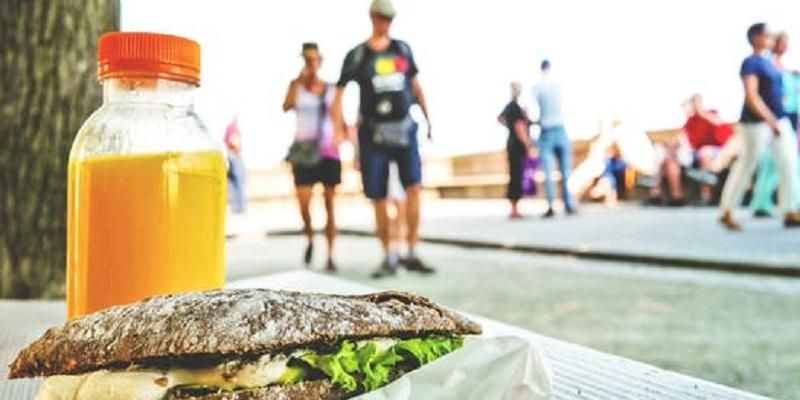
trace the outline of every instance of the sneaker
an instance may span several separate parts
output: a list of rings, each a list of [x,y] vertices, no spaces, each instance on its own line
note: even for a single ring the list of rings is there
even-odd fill
[[[687,201],[683,198],[670,198],[667,203],[668,208],[669,207],[683,207],[687,205]]]
[[[762,209],[759,209],[754,212],[753,216],[758,219],[771,218],[772,214],[771,213],[767,211]]]
[[[568,216],[574,216],[578,214],[578,212],[576,208],[572,207],[567,207],[566,206],[565,211]]]
[[[720,222],[727,230],[732,231],[740,231],[742,228],[740,224],[734,220],[730,212],[724,212],[720,218]]]
[[[800,228],[800,213],[796,212],[790,212],[792,213],[787,213],[784,219],[784,227],[787,228]]]
[[[431,274],[435,272],[435,269],[425,265],[418,257],[412,256],[410,257],[402,258],[399,263],[404,266],[408,271],[419,272],[425,274]]]
[[[397,265],[391,266],[387,261],[383,261],[378,269],[371,273],[370,277],[374,279],[379,279],[396,276],[397,272]]]
[[[663,204],[663,200],[661,196],[650,196],[643,202],[644,206],[662,206]]]
[[[686,174],[689,178],[698,182],[709,186],[713,186],[717,185],[718,181],[717,175],[709,171],[694,168],[690,168],[686,170]]]
[[[550,208],[542,215],[542,218],[546,219],[553,218],[555,215],[554,209]]]

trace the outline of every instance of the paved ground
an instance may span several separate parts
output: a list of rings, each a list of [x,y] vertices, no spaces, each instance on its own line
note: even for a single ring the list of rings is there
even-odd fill
[[[531,201],[524,204],[523,211],[532,217],[519,221],[505,219],[506,205],[504,201],[492,200],[432,200],[424,202],[422,232],[424,238],[442,241],[462,241],[532,249],[542,249],[582,255],[612,255],[644,259],[653,263],[660,259],[675,265],[688,262],[689,266],[706,264],[715,268],[751,270],[760,268],[786,272],[800,276],[800,229],[788,230],[782,228],[780,219],[753,220],[746,211],[740,213],[746,229],[742,232],[732,233],[723,230],[716,222],[716,210],[712,208],[647,208],[633,205],[610,209],[597,205],[586,205],[578,217],[561,217],[551,220],[541,220],[538,216],[544,208],[541,202]],[[254,231],[298,229],[298,219],[292,203],[255,205],[249,216],[232,221],[234,230]],[[350,201],[338,207],[340,227],[367,233],[372,231],[372,215],[368,203]],[[318,208],[316,222],[324,221]]]
[[[421,252],[440,272],[428,278],[407,273],[395,279],[372,282],[367,275],[381,257],[373,239],[348,237],[340,239],[337,256],[341,277],[379,287],[420,292],[450,306],[520,326],[541,333],[728,385],[780,398],[795,398],[800,391],[800,352],[800,321],[797,317],[800,306],[800,280],[784,278],[697,271],[624,263],[603,262],[493,250],[474,250],[436,245],[422,245]],[[251,236],[232,240],[228,246],[229,280],[298,268],[304,244],[300,237],[261,237]],[[324,253],[318,250],[314,266],[322,268]],[[317,248],[322,248],[321,236]]]

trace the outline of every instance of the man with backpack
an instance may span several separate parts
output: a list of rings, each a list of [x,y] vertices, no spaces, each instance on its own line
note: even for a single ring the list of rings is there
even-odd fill
[[[368,40],[352,49],[346,56],[332,106],[332,115],[337,138],[344,139],[343,125],[342,98],[347,82],[355,81],[360,87],[360,99],[358,125],[359,161],[365,194],[373,202],[376,221],[376,231],[384,251],[385,257],[378,270],[371,275],[376,278],[394,275],[400,263],[411,271],[430,273],[434,270],[421,262],[415,251],[418,240],[418,231],[420,216],[421,163],[417,134],[417,123],[410,117],[409,108],[417,102],[428,121],[428,138],[431,139],[430,126],[425,98],[417,76],[418,69],[408,43],[389,37],[389,31],[396,12],[391,0],[374,0],[369,8],[373,29],[372,34]],[[407,234],[408,254],[403,258],[389,247],[389,229],[387,209],[387,194],[389,166],[392,161],[397,163],[401,182],[407,193]]]

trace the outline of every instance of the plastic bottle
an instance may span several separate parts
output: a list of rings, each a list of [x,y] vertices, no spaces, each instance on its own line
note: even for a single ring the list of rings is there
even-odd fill
[[[224,282],[224,231],[226,167],[221,145],[208,132],[193,109],[193,97],[200,79],[200,47],[196,42],[180,37],[156,34],[115,32],[101,36],[98,47],[98,75],[104,90],[102,106],[92,114],[79,131],[70,153],[68,181],[67,284],[68,318],[155,295],[221,287]]]

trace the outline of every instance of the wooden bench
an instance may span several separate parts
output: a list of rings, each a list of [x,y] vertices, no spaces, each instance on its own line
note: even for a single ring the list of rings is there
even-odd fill
[[[502,198],[505,194],[508,177],[506,154],[503,149],[463,155],[432,157],[426,158],[423,163],[423,184],[428,194],[443,198]],[[248,170],[248,198],[252,201],[285,200],[294,197],[293,181],[290,167],[284,163],[270,168]],[[360,173],[354,169],[351,161],[343,161],[343,180],[337,191],[341,197],[362,196]],[[572,142],[573,150],[573,168],[587,157],[591,141],[587,140],[577,140]],[[664,143],[677,135],[679,129],[666,129],[647,132],[653,143]],[[636,192],[632,179],[626,179],[626,188],[631,194]],[[536,180],[541,183],[544,179],[543,171],[537,171]],[[556,172],[554,176],[555,181],[560,181],[560,175]]]

